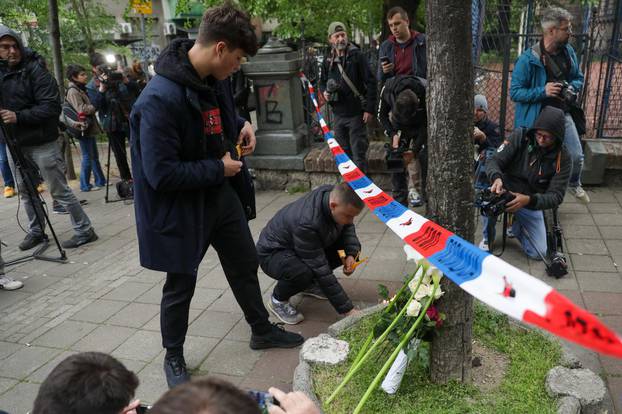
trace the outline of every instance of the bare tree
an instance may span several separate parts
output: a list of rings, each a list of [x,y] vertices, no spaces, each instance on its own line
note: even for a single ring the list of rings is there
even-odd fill
[[[463,0],[427,0],[426,13],[428,43],[427,50],[429,87],[427,93],[429,173],[427,182],[428,196],[427,214],[431,219],[467,240],[472,241],[474,236],[472,135],[473,131],[473,72],[472,68],[470,24],[471,16],[471,2]],[[444,278],[442,284],[445,295],[439,302],[440,311],[446,313],[447,318],[440,333],[434,340],[431,347],[431,377],[434,382],[444,383],[450,380],[470,382],[472,323],[472,297],[448,279]]]

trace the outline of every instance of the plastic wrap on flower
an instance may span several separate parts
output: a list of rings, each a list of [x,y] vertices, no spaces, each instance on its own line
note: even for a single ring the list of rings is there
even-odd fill
[[[399,388],[406,370],[408,366],[408,358],[406,354],[402,349],[397,356],[389,371],[386,376],[381,385],[382,390],[391,395],[396,393]]]
[[[422,307],[422,304],[416,300],[412,300],[408,306],[407,310],[406,312],[407,316],[414,317],[418,316],[420,311]]]

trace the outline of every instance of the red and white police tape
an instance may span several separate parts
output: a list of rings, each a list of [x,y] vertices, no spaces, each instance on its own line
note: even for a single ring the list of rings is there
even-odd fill
[[[514,318],[540,327],[556,335],[601,353],[622,358],[622,341],[618,334],[606,326],[594,315],[576,305],[547,284],[466,241],[435,223],[401,205],[378,187],[352,162],[334,138],[322,116],[314,89],[303,73],[299,74],[301,81],[308,87],[325,139],[333,154],[340,174],[378,218],[383,222],[406,243],[405,249],[409,257],[417,260],[425,258],[446,276],[474,297],[496,309]]]

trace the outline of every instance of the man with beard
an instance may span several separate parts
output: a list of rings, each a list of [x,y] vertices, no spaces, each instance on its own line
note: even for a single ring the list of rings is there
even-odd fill
[[[589,197],[583,189],[580,182],[584,156],[576,126],[570,111],[576,104],[576,94],[583,88],[584,77],[580,70],[577,57],[573,48],[568,43],[572,30],[571,25],[572,15],[562,8],[552,7],[543,11],[541,22],[543,33],[541,40],[521,55],[516,62],[512,75],[510,94],[515,104],[515,127],[531,128],[543,107],[551,106],[563,110],[565,114],[565,130],[564,145],[569,152],[572,163],[572,170],[569,183],[569,190],[576,198],[585,203],[589,203]]]
[[[250,343],[251,349],[262,349],[274,347],[289,348],[302,344],[304,338],[270,323],[262,299],[257,275],[258,265],[257,255],[241,199],[247,197],[234,189],[235,180],[244,172],[245,164],[237,159],[236,143],[242,156],[252,154],[256,141],[251,124],[236,115],[229,76],[239,69],[243,58],[257,52],[257,39],[247,14],[226,3],[221,6],[208,9],[203,16],[196,41],[185,39],[174,40],[160,56],[156,64],[156,76],[148,83],[135,104],[131,117],[131,151],[134,170],[135,211],[141,264],[148,269],[167,272],[161,304],[161,329],[163,346],[166,350],[164,368],[169,388],[190,380],[182,351],[188,326],[190,304],[196,286],[198,267],[209,246],[214,246],[228,282],[252,332]]]
[[[369,145],[365,124],[372,118],[376,100],[377,87],[364,54],[354,45],[348,42],[346,27],[342,22],[333,22],[329,25],[328,33],[331,51],[324,61],[320,84],[320,89],[331,106],[334,115],[333,128],[336,139],[346,153],[363,172],[367,174],[367,152]]]

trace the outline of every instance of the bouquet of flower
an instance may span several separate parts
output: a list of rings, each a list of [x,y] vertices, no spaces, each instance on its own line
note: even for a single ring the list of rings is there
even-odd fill
[[[399,387],[404,373],[409,362],[417,358],[428,358],[422,351],[422,341],[429,341],[437,328],[441,326],[445,317],[432,304],[444,294],[439,285],[442,274],[425,259],[417,261],[417,266],[414,272],[406,277],[403,285],[391,299],[385,286],[380,286],[380,295],[385,299],[387,306],[381,313],[377,322],[372,329],[343,380],[327,400],[325,404],[330,404],[344,387],[363,366],[373,353],[382,346],[389,346],[394,349],[359,402],[353,413],[359,413],[373,392],[384,378],[382,388],[389,393],[395,393]]]

